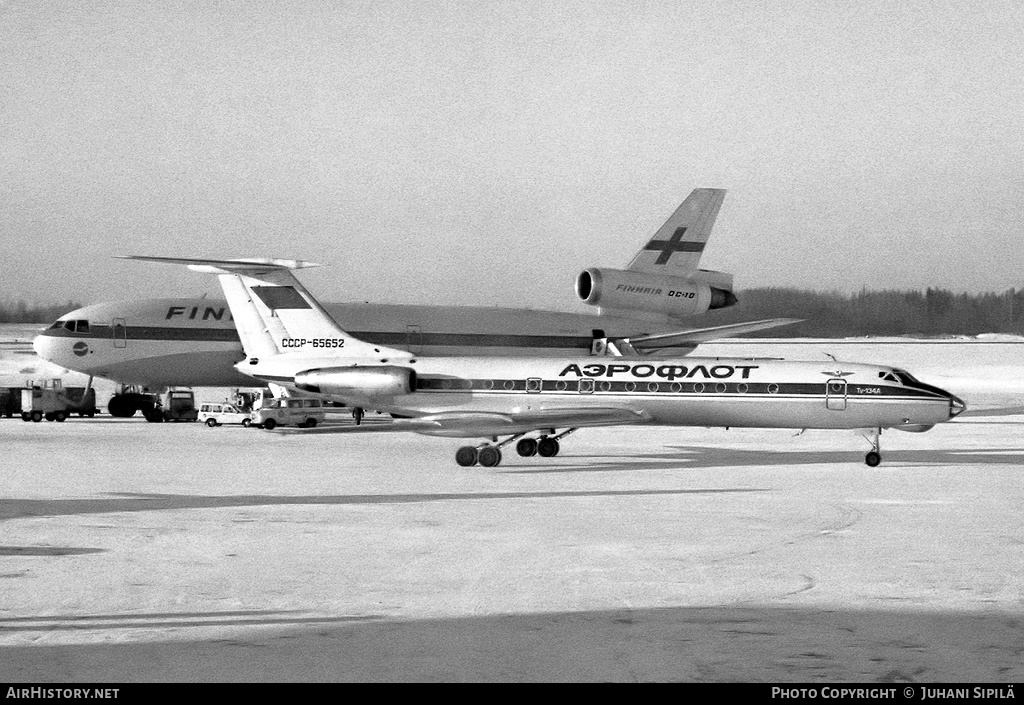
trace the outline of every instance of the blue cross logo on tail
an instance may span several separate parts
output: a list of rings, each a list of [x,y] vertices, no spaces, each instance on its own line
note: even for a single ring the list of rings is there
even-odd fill
[[[647,251],[658,251],[661,253],[655,262],[656,265],[662,265],[668,263],[671,255],[677,252],[693,252],[698,253],[703,251],[706,243],[700,242],[685,242],[681,240],[687,229],[684,227],[679,227],[668,240],[652,240],[643,248]]]

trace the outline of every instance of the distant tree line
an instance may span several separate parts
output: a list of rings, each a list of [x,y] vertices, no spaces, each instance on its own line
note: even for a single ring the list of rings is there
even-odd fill
[[[16,303],[6,303],[0,302],[0,323],[50,323],[65,313],[81,307],[81,304],[70,300],[62,304],[38,305],[28,305],[24,300],[20,300]]]
[[[929,288],[924,291],[864,290],[855,294],[847,294],[772,287],[745,290],[737,293],[740,302],[731,308],[712,312],[713,325],[765,318],[784,317],[803,319],[802,323],[767,331],[760,335],[775,337],[829,337],[914,335],[919,336],[974,335],[982,333],[1007,333],[1024,335],[1024,290],[1011,289],[1003,293],[957,294],[938,288]]]

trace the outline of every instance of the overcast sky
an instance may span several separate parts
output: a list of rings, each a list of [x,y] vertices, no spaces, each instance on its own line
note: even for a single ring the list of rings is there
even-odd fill
[[[323,299],[429,303],[485,303],[578,310],[572,288],[577,271],[589,266],[623,266],[693,187],[729,189],[702,266],[734,272],[738,288],[773,285],[842,290],[942,287],[970,293],[1024,287],[1024,3],[987,1],[739,2],[497,2],[259,2],[0,1],[0,299],[95,301],[219,291],[211,278],[170,267],[111,259],[118,254],[301,258],[330,265],[302,276]]]

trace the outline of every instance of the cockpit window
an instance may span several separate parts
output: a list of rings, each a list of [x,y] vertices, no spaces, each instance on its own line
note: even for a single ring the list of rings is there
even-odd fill
[[[61,327],[59,324],[63,323],[63,327],[70,332],[83,333],[89,333],[89,320],[70,320],[65,322],[59,321],[50,328],[56,328]]]
[[[901,378],[893,372],[887,371],[879,372],[879,377],[887,381],[903,384]]]
[[[49,328],[50,330],[55,329],[63,328],[67,322],[59,319],[53,323]]]

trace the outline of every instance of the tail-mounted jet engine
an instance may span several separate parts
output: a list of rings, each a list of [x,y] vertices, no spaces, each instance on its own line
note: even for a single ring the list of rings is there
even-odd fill
[[[622,309],[664,314],[674,318],[701,314],[709,310],[732,306],[738,302],[732,291],[731,275],[715,272],[700,270],[685,278],[620,270],[591,268],[584,271],[577,277],[576,288],[577,294],[585,303],[611,309]]]
[[[416,372],[410,368],[391,366],[376,366],[362,367],[349,366],[310,369],[297,373],[294,379],[296,388],[310,393],[334,396],[356,400],[369,400],[398,397],[412,393],[416,387]]]

